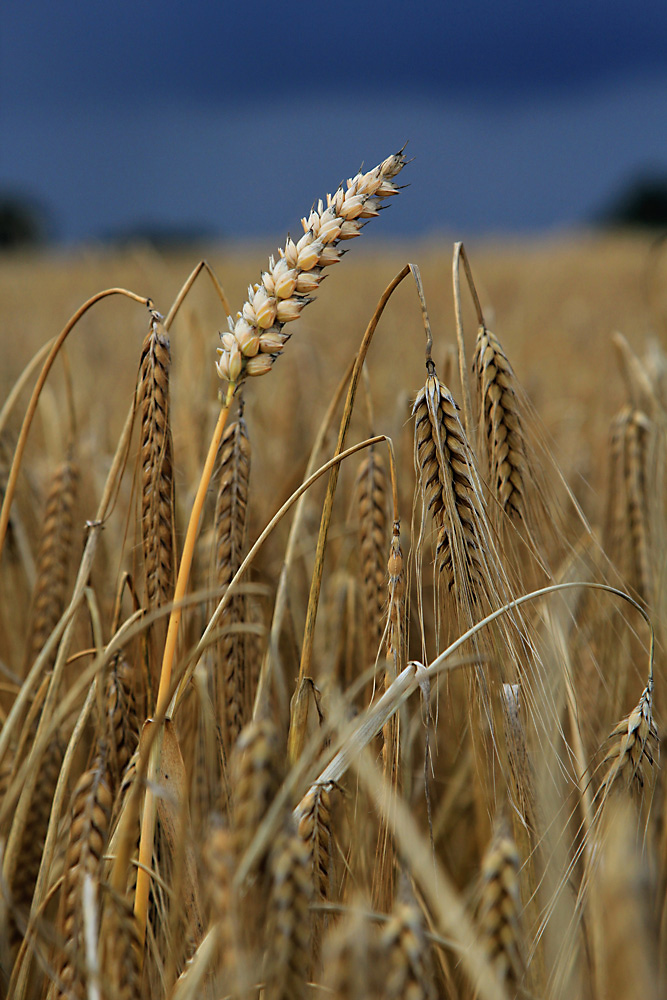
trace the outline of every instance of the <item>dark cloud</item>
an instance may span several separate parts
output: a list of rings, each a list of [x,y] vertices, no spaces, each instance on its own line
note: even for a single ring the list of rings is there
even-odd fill
[[[338,0],[334,4],[251,2],[234,5],[195,0],[186,3],[173,0],[117,0],[112,4],[34,0],[24,4],[4,4],[0,19],[2,54],[0,76],[4,99],[11,99],[13,86],[32,99],[74,100],[89,97],[216,100],[280,96],[286,101],[345,92],[363,96],[368,90],[441,93],[520,93],[528,88],[570,88],[624,74],[664,71],[667,5],[661,0],[614,4],[606,0],[565,0],[559,3],[536,3],[530,0],[407,3],[403,0],[364,5],[355,0]]]
[[[199,227],[229,235],[283,234],[320,195],[365,162],[378,160],[410,138],[415,162],[409,173],[412,189],[384,218],[382,232],[528,230],[586,221],[632,173],[667,171],[667,134],[663,126],[667,98],[667,3],[650,0],[632,6],[600,0],[537,4],[532,0],[406,3],[394,0],[373,6],[345,0],[326,6],[303,2],[227,4],[146,0],[118,0],[113,4],[35,0],[27,4],[0,4],[0,188],[21,191],[49,205],[61,236],[76,240],[138,226]]]

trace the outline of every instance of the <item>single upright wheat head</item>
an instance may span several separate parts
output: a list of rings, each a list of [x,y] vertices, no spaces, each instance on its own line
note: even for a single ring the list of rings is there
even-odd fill
[[[311,301],[323,277],[324,268],[337,262],[343,255],[339,243],[358,236],[365,222],[378,214],[383,201],[399,191],[394,179],[406,163],[402,149],[368,172],[357,174],[326,199],[326,208],[321,199],[308,217],[301,220],[304,234],[296,243],[289,236],[277,261],[271,256],[267,271],[263,272],[260,282],[249,287],[247,301],[235,319],[229,317],[229,332],[221,335],[222,344],[217,369],[221,379],[235,383],[248,376],[259,376],[268,372],[290,336],[285,330],[286,324],[298,318],[303,308]]]

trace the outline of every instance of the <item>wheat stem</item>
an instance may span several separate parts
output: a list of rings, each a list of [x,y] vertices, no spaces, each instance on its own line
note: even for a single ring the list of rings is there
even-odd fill
[[[186,594],[201,515],[236,385],[229,382],[223,405],[220,410],[191,512],[174,593],[174,603],[169,620],[162,663],[156,706],[156,719],[165,716],[171,694],[171,679],[179,627],[182,615],[182,601]],[[151,743],[147,774],[148,781],[142,820],[139,859],[134,909],[139,939],[143,947],[145,939],[155,825],[156,803],[151,787],[157,773],[161,747],[161,732]]]

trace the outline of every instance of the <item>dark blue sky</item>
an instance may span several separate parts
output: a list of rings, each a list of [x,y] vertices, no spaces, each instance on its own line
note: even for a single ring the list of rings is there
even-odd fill
[[[410,139],[410,190],[382,221],[386,233],[522,231],[572,225],[585,220],[637,171],[667,172],[667,2],[654,0],[630,3],[595,0],[537,3],[533,0],[403,3],[248,3],[236,6],[202,0],[184,2],[5,0],[0,6],[0,190],[24,191],[48,205],[56,232],[65,239],[89,238],[137,224],[194,225],[235,236],[281,233],[295,226],[312,201],[365,161],[369,165]]]

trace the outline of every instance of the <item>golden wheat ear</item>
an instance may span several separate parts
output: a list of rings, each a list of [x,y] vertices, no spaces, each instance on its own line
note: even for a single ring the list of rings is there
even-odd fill
[[[310,960],[311,921],[310,906],[312,895],[311,867],[308,846],[293,827],[291,817],[284,830],[277,836],[270,854],[269,867],[271,885],[268,910],[267,947],[264,976],[267,1000],[305,999],[308,994],[307,978]]]
[[[159,313],[151,309],[151,328],[142,346],[138,394],[141,417],[141,520],[146,590],[149,610],[167,603],[173,598],[175,550],[173,536],[174,493],[173,470],[173,452],[170,407],[170,384],[171,354],[169,337]]]
[[[506,819],[500,815],[496,821],[492,840],[483,858],[481,871],[482,887],[478,921],[481,935],[489,957],[500,980],[509,985],[517,985],[521,980],[524,968],[523,941],[521,927],[521,901],[519,883],[520,858]]]
[[[657,917],[661,907],[656,906],[657,887],[635,813],[627,801],[616,799],[607,816],[607,827],[594,879],[594,895],[600,983],[605,995],[616,1000],[629,1000],[634,997],[656,1000],[664,995],[664,969],[661,978],[660,933]]]
[[[26,652],[24,674],[29,669],[54,629],[65,607],[68,583],[68,569],[71,559],[74,534],[74,509],[76,501],[79,471],[71,450],[56,470],[48,491],[37,565],[37,574],[33,594]],[[50,669],[55,659],[55,650],[45,670]]]
[[[458,406],[446,386],[438,380],[432,361],[425,385],[416,396],[412,411],[415,423],[414,451],[416,472],[424,506],[430,512],[436,531],[436,568],[448,592],[453,594],[459,606],[469,612],[484,594],[486,577],[479,526],[482,522],[481,498],[474,473],[474,459],[458,415]]]
[[[229,331],[221,336],[222,345],[217,369],[221,379],[237,385],[244,378],[268,373],[291,335],[284,330],[288,323],[298,319],[304,307],[311,301],[324,275],[324,269],[340,260],[343,253],[339,243],[359,235],[366,221],[377,215],[384,199],[399,193],[394,179],[406,163],[402,149],[367,173],[359,173],[326,199],[326,208],[321,199],[308,217],[302,219],[304,234],[296,243],[289,237],[277,260],[270,258],[268,268],[261,276],[261,281],[249,287],[247,301],[235,319],[229,317]]]
[[[251,456],[251,449],[246,425],[241,408],[238,419],[225,430],[220,449],[220,477],[215,512],[215,555],[216,583],[222,592],[227,588],[240,567],[244,554]],[[219,663],[214,685],[217,717],[225,735],[225,748],[230,752],[249,717],[250,706],[246,651],[246,636],[240,628],[246,620],[246,596],[237,592],[230,600],[220,618],[220,626],[223,632],[218,649]]]
[[[71,822],[61,897],[59,925],[65,943],[60,957],[59,978],[64,988],[56,995],[65,997],[70,992],[84,992],[86,987],[85,893],[86,879],[90,880],[99,894],[102,860],[108,837],[112,805],[111,785],[105,751],[104,750],[79,780],[72,796]]]
[[[147,610],[153,610],[173,601],[176,569],[176,550],[174,532],[174,495],[173,452],[170,404],[170,379],[171,357],[169,336],[159,313],[150,309],[150,330],[142,346],[137,394],[141,423],[140,459],[141,465],[141,533]],[[164,639],[164,622],[159,622],[154,628],[157,637],[156,648],[160,649]],[[157,688],[157,664],[151,662],[153,688]]]
[[[415,1000],[435,1000],[438,995],[430,947],[426,939],[424,923],[421,912],[414,899],[408,899],[396,903],[387,923],[382,929],[380,941],[385,957],[386,979],[386,997],[395,1000],[409,996]]]
[[[499,509],[512,519],[525,520],[526,510],[526,481],[527,464],[526,451],[514,373],[497,337],[483,326],[479,327],[472,369],[476,376],[480,407],[481,425],[480,429],[488,464],[489,484]]]
[[[339,922],[332,926],[324,942],[323,955],[323,982],[337,1000],[379,1000],[384,997],[383,969],[386,960],[377,925],[371,918],[368,905],[361,899],[357,898],[352,900]]]
[[[358,513],[358,531],[360,550],[360,565],[364,600],[365,666],[373,663],[377,657],[384,629],[386,594],[387,503],[387,493],[388,485],[386,469],[377,448],[373,445],[359,467],[356,486],[356,497]]]
[[[333,846],[331,812],[331,795],[327,786],[314,786],[307,794],[303,804],[304,808],[298,822],[298,834],[308,848],[312,898],[317,903],[330,903],[332,895]],[[320,940],[324,923],[320,915],[316,914],[311,918],[312,928],[311,942],[313,959],[316,963],[320,956]]]
[[[652,674],[637,704],[630,713],[615,726],[608,738],[607,751],[599,767],[608,765],[595,798],[604,803],[612,789],[642,792],[647,776],[647,765],[652,767],[658,755],[659,742],[657,729],[653,717],[653,679]]]
[[[207,879],[211,926],[215,937],[217,966],[216,982],[234,997],[239,986],[240,971],[245,967],[245,957],[241,940],[239,910],[240,902],[238,894],[232,884],[236,860],[234,832],[217,817],[213,817],[210,830],[205,842],[203,856]]]
[[[658,471],[660,458],[658,429],[653,421],[642,411],[635,407],[625,406],[613,422],[611,440],[611,467],[607,516],[607,542],[609,554],[642,602],[649,608],[654,605],[656,588],[655,547],[660,541],[662,525],[659,510],[662,493]]]

